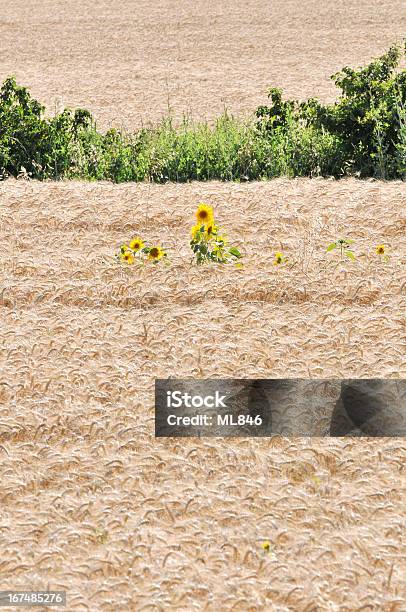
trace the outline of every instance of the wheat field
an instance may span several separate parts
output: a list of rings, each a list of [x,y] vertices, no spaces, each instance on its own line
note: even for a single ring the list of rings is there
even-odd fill
[[[403,183],[280,179],[268,183],[163,185],[48,183],[9,180],[1,185],[1,424],[0,457],[1,483],[1,588],[67,589],[69,609],[108,610],[308,610],[405,610],[405,451],[402,439],[154,439],[153,381],[155,377],[400,377],[405,376],[405,220],[398,216],[406,197]],[[191,266],[188,234],[196,202],[204,199],[214,205],[218,219],[227,229],[229,238],[244,251],[245,269]],[[114,261],[114,250],[135,233],[168,246],[171,267],[122,266]],[[325,254],[325,245],[343,232],[355,240],[356,262],[340,262],[335,253]],[[380,264],[373,247],[383,241],[390,247],[391,262]],[[281,250],[291,258],[291,266],[274,267],[273,250]],[[260,547],[265,538],[272,544],[269,555]]]
[[[167,115],[169,106],[177,119],[190,112],[195,119],[215,119],[225,108],[239,116],[252,112],[260,104],[265,104],[267,87],[283,87],[287,96],[302,99],[315,96],[327,101],[333,101],[338,93],[329,77],[346,65],[364,65],[395,42],[404,39],[406,31],[406,13],[402,0],[247,0],[240,2],[229,0],[163,0],[159,2],[122,0],[2,0],[0,26],[1,55],[0,80],[12,74],[46,105],[51,114],[65,106],[84,107],[94,112],[99,127],[103,129],[113,126],[130,130]]]
[[[177,610],[306,612],[367,610],[391,612],[406,611],[405,499],[405,446],[402,439],[306,439],[302,438],[154,439],[154,379],[161,377],[316,377],[405,377],[406,187],[400,182],[277,179],[266,183],[125,184],[9,180],[0,184],[0,589],[67,590],[67,609],[112,612]],[[377,0],[244,2],[139,1],[4,1],[0,21],[1,58],[0,79],[12,74],[52,111],[64,104],[92,109],[102,130],[114,124],[129,130],[165,115],[169,105],[178,119],[189,110],[195,118],[212,120],[225,107],[242,116],[264,101],[268,85],[283,86],[288,95],[333,100],[336,93],[328,76],[346,64],[362,65],[405,34],[406,16],[400,1]],[[244,252],[244,268],[192,266],[188,241],[195,208],[200,201],[211,203],[231,242]],[[159,240],[167,247],[171,266],[130,267],[118,264],[113,257],[121,244],[137,234],[149,241]],[[342,236],[354,239],[355,263],[325,252],[327,244]],[[386,243],[391,260],[384,265],[374,251],[377,244]],[[273,266],[274,251],[286,253],[290,265]]]

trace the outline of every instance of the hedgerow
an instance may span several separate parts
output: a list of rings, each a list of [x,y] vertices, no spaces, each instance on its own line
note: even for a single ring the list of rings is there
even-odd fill
[[[91,113],[84,109],[66,110],[50,118],[45,115],[45,108],[11,77],[5,80],[0,91],[0,178],[23,175],[41,180],[76,178],[94,180],[167,182],[172,181],[211,180],[235,181],[262,180],[279,176],[332,176],[338,178],[345,176],[374,177],[385,179],[404,179],[406,175],[406,70],[399,70],[401,49],[394,45],[388,52],[365,67],[356,70],[346,67],[332,77],[342,93],[334,104],[323,104],[315,98],[302,102],[284,99],[281,89],[273,88],[269,90],[270,105],[259,107],[251,120],[241,121],[225,113],[212,125],[193,122],[187,118],[177,126],[170,117],[151,127],[143,128],[132,134],[113,129],[103,133],[98,131]]]

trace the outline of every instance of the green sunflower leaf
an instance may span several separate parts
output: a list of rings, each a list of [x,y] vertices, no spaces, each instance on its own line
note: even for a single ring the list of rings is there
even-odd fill
[[[234,256],[238,258],[241,258],[242,256],[240,252],[237,248],[233,247],[230,247],[229,249],[229,253]]]

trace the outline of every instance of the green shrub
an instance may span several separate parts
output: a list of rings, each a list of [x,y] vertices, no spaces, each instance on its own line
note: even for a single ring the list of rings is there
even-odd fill
[[[401,55],[400,49],[394,45],[388,52],[365,67],[357,70],[347,67],[332,77],[335,83],[342,91],[340,98],[333,104],[324,105],[314,98],[302,103],[293,100],[283,101],[280,90],[271,89],[269,93],[272,103],[270,107],[262,106],[257,109],[258,127],[271,135],[278,129],[282,129],[291,134],[293,125],[299,132],[310,128],[314,129],[312,140],[320,154],[319,138],[327,144],[326,157],[322,154],[321,174],[329,173],[335,176],[341,176],[345,174],[356,174],[360,176],[377,176],[381,178],[394,178],[404,175],[399,157],[403,160],[405,139],[406,71],[397,71]],[[295,151],[295,156],[301,157],[300,151]]]
[[[396,172],[400,178],[406,178],[406,103],[402,99],[400,94],[396,102],[396,107],[399,126],[398,135],[398,140],[395,145],[396,151],[395,157],[396,159]]]
[[[4,176],[8,174],[16,176],[23,170],[33,177],[41,179],[50,177],[57,178],[69,175],[73,161],[72,157],[73,143],[81,137],[81,132],[92,126],[92,118],[88,111],[79,109],[74,112],[67,110],[50,120],[44,118],[44,107],[31,97],[26,88],[17,85],[14,78],[8,78],[3,84],[0,93],[0,174]]]
[[[79,178],[93,180],[166,182],[171,181],[209,180],[240,181],[269,179],[278,176],[374,176],[385,179],[406,177],[406,71],[398,70],[401,53],[399,47],[392,47],[387,53],[363,68],[356,70],[347,67],[332,77],[342,93],[336,103],[324,105],[314,98],[301,103],[294,100],[283,100],[281,89],[273,88],[269,90],[270,106],[259,106],[252,120],[240,121],[225,113],[212,125],[192,122],[187,116],[178,127],[169,117],[153,127],[141,129],[130,135],[113,128],[104,134],[99,132],[91,115],[86,109],[66,110],[51,118],[45,117],[44,107],[31,97],[27,89],[17,85],[14,78],[7,78],[0,91],[0,178],[23,173],[37,179]]]

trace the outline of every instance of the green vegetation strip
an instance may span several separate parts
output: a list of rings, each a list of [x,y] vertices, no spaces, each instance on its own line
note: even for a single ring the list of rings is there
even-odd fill
[[[52,118],[45,117],[44,107],[31,97],[26,88],[17,85],[14,78],[8,78],[2,85],[0,96],[0,178],[23,175],[38,179],[71,179],[164,182],[168,181],[217,180],[230,181],[262,180],[280,176],[343,176],[374,177],[382,179],[404,179],[406,175],[406,70],[399,69],[402,50],[394,45],[388,52],[365,67],[357,70],[346,67],[332,78],[342,93],[334,104],[324,105],[314,98],[301,102],[283,99],[281,89],[269,89],[269,105],[259,107],[251,119],[243,122],[225,113],[212,126],[206,123],[195,123],[186,117],[177,127],[170,117],[153,127],[143,128],[131,135],[115,129],[100,134],[89,111],[84,109],[66,110]]]

